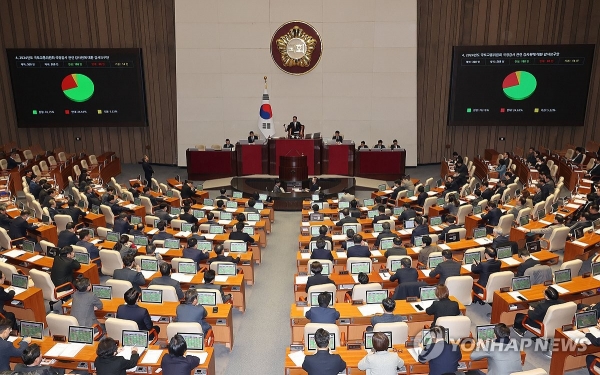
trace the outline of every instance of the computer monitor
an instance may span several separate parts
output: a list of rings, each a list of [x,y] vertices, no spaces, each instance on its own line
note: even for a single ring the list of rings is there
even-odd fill
[[[437,300],[437,296],[435,295],[436,287],[437,286],[424,286],[419,288],[419,292],[420,300],[423,301],[430,301]]]
[[[235,191],[232,193],[232,197],[236,199],[244,198],[243,197],[243,193],[241,192]]]
[[[335,296],[333,292],[311,292],[310,294],[311,302],[311,306],[319,306],[318,299],[319,294],[323,293],[327,293],[331,295],[330,301],[328,306],[333,306]]]
[[[209,234],[223,234],[224,232],[224,227],[219,225],[211,225],[209,228]]]
[[[526,243],[526,249],[531,253],[537,252],[541,250],[541,244],[540,240],[536,240],[538,241],[533,241]]]
[[[584,228],[578,227],[574,229],[573,230],[574,238],[577,239],[579,239],[583,237],[584,235]]]
[[[22,320],[20,323],[20,333],[21,337],[29,337],[33,339],[42,340],[43,338],[44,324],[40,322],[35,322]]]
[[[258,213],[246,213],[247,221],[250,222],[257,222],[261,220],[260,218],[260,214]]]
[[[178,334],[182,336],[185,342],[186,342],[187,350],[193,350],[200,351],[204,350],[204,337],[203,333],[182,333],[178,332]]]
[[[154,219],[153,223],[152,224],[154,228],[157,228],[159,223],[160,223],[161,220],[159,219]]]
[[[390,263],[390,273],[393,273],[398,269],[402,267],[401,260],[392,260]]]
[[[91,212],[94,214],[99,214],[100,210],[100,207],[96,205],[92,205],[91,208]]]
[[[571,281],[571,269],[567,268],[566,269],[558,270],[554,271],[554,281],[557,285],[558,284]]]
[[[45,215],[42,215],[42,223],[47,224],[49,224],[51,220],[49,216]]]
[[[364,332],[364,346],[365,350],[371,350],[373,347],[372,339],[375,332]],[[381,332],[384,333],[388,338],[388,349],[392,349],[392,332]]]
[[[100,299],[108,299],[108,300],[112,299],[112,287],[110,286],[98,285],[92,285],[92,292]]]
[[[193,216],[198,219],[201,219],[205,217],[205,212],[203,210],[199,210],[195,209],[191,211],[193,211]]]
[[[124,347],[144,347],[144,348],[148,346],[149,338],[149,332],[145,331],[123,330],[122,333],[122,338],[121,345]]]
[[[120,238],[120,233],[118,232],[108,232],[106,238],[107,241],[115,242],[119,242]]]
[[[408,190],[407,193],[407,197],[409,198],[413,197],[415,193],[414,194],[414,190]]]
[[[600,229],[600,218],[593,221],[593,226],[594,230],[596,230]]]
[[[460,234],[457,232],[447,232],[445,236],[445,242],[447,243],[458,242],[460,239]]]
[[[255,228],[251,226],[244,226],[242,230],[242,232],[247,234],[251,236],[253,236],[255,233]]]
[[[141,261],[141,270],[146,271],[151,271],[155,272],[158,271],[158,260],[154,259],[146,259],[142,258]]]
[[[217,302],[216,295],[216,290],[215,292],[209,291],[201,291],[203,292],[198,292],[198,304],[200,304],[204,306],[215,306],[217,305],[216,300]]]
[[[208,206],[213,206],[214,204],[214,199],[211,199],[207,198],[203,200],[203,205]]]
[[[131,216],[131,224],[134,225],[138,224],[142,222],[142,218],[138,216]]]
[[[178,273],[189,274],[196,274],[197,272],[197,267],[195,262],[179,262],[177,271]]]
[[[168,197],[173,197],[174,194],[172,190],[167,190],[166,195]]]
[[[259,194],[259,199],[260,201],[264,201],[268,199],[268,195],[266,194]]]
[[[85,207],[85,201],[81,199],[80,199],[77,204],[77,205],[80,209],[84,209]]]
[[[330,274],[330,270],[329,263],[321,263],[322,267],[321,275],[328,275]],[[311,276],[314,275],[314,274],[311,269]],[[310,267],[309,268],[310,270]]]
[[[483,210],[483,207],[478,205],[477,205],[473,207],[473,214],[476,215],[481,214]]]
[[[89,327],[73,326],[69,326],[68,335],[68,341],[71,343],[80,343],[89,345],[93,345],[94,337],[93,328]]]
[[[423,329],[422,332],[422,342],[424,347],[426,347],[430,345],[434,342],[432,337],[432,333],[430,329]],[[449,344],[449,328],[445,328],[444,337],[444,341],[448,342]]]
[[[385,184],[379,184],[378,187],[378,191],[383,191],[387,190],[387,185]]]
[[[320,226],[316,225],[310,227],[310,232],[311,236],[319,236]]]
[[[264,203],[258,202],[256,203],[255,204],[254,208],[258,210],[263,210],[264,208]]]
[[[508,258],[512,257],[512,250],[510,246],[506,246],[502,247],[498,247],[496,250],[497,254],[497,258],[500,259]]]
[[[350,207],[350,203],[348,202],[339,202],[338,204],[338,208],[341,209],[348,208]]]
[[[440,262],[441,264],[444,260],[443,256],[430,256],[428,259],[428,268],[431,269],[435,269]]]
[[[362,272],[368,274],[372,273],[371,272],[371,262],[353,262],[355,263],[351,263],[350,272],[352,274],[358,274]]]
[[[85,231],[87,231],[88,232],[90,237],[92,238],[95,237],[95,233],[93,228],[85,228],[80,230]]]
[[[141,206],[141,198],[137,197],[133,199],[133,204],[136,206]]]
[[[575,314],[575,325],[576,329],[582,329],[586,328],[593,327],[597,324],[596,310],[589,311],[581,312]]]
[[[371,291],[366,291],[366,303],[369,304],[381,304],[382,301],[388,297],[388,294],[387,290],[369,290]]]
[[[87,253],[78,252],[74,252],[74,259],[78,261],[81,264],[86,264],[86,265],[90,263],[90,255]]]
[[[199,191],[203,191],[203,184],[197,184],[196,186],[196,190]]]
[[[220,275],[231,276],[235,276],[237,273],[236,265],[232,263],[219,263],[217,266],[217,274]]]
[[[385,239],[381,239],[379,247],[380,250],[386,250],[393,247],[394,246],[393,239],[391,238],[383,238]]]
[[[396,216],[400,216],[405,209],[404,207],[394,207],[393,211],[393,215]]]
[[[445,203],[445,199],[443,198],[438,198],[436,202],[436,205],[439,206],[443,206]]]
[[[50,246],[47,249],[47,255],[50,257],[54,257],[59,254],[60,249],[58,247]]]
[[[170,210],[170,214],[173,215],[180,215],[181,213],[181,208],[177,207],[171,207]]]
[[[124,192],[121,196],[121,199],[124,201],[128,201],[128,197],[129,198],[127,193]],[[71,195],[71,199],[73,199],[72,197]]]
[[[431,186],[429,185],[425,185],[424,188],[424,192],[428,193],[431,189]]]
[[[465,253],[464,258],[463,257],[464,264],[472,264],[473,262],[477,262],[477,263],[481,262],[481,252],[477,251],[473,251],[475,252],[471,252]]]
[[[320,200],[319,194],[313,194],[311,195],[311,199],[314,203],[314,201],[319,201],[319,198]]]
[[[181,231],[186,232],[191,232],[192,230],[193,224],[189,223],[185,223],[181,224]]]
[[[376,232],[383,232],[383,224],[381,223],[376,223],[374,224],[373,225],[373,231]]]
[[[484,341],[492,341],[496,339],[495,330],[495,324],[487,324],[489,325],[484,325],[476,326],[476,338],[477,342]]]
[[[11,285],[15,287],[26,289],[28,288],[28,283],[29,281],[28,276],[24,275],[14,274],[12,274],[11,281]]]
[[[367,217],[371,219],[372,219],[377,216],[378,216],[379,212],[378,210],[369,210],[367,213]]]
[[[208,241],[201,241],[197,242],[196,248],[203,251],[211,251],[212,249],[212,242]]]
[[[592,275],[595,276],[596,276],[600,275],[600,262],[593,262],[591,266],[592,271]]]
[[[519,276],[521,277],[516,277],[512,278],[511,287],[513,291],[518,291],[528,289],[532,288],[531,287],[531,283],[530,276]]]
[[[142,289],[141,292],[141,302],[144,303],[162,303],[163,299],[162,290],[148,289]]]
[[[544,218],[545,216],[545,210],[543,209],[541,209],[537,211],[537,216],[538,220],[540,220]]]
[[[414,246],[419,247],[423,245],[423,236],[416,236],[418,237],[414,237]]]
[[[219,220],[222,220],[229,221],[233,220],[233,213],[229,212],[224,212],[224,211],[220,213]]]
[[[324,214],[319,212],[317,213],[311,213],[309,216],[309,221],[324,221]]]
[[[247,252],[247,243],[245,242],[231,242],[230,245],[230,252],[233,253],[243,253]]]
[[[35,250],[35,243],[32,241],[24,240],[22,245],[22,249],[26,252],[33,253]]]
[[[415,226],[415,221],[413,220],[405,220],[403,224],[403,228],[406,229],[413,229]]]
[[[342,232],[343,234],[347,234],[347,231],[350,229],[352,229],[356,235],[357,232],[358,234],[358,226],[355,224],[344,224],[342,227]]]
[[[486,232],[486,228],[484,227],[480,227],[482,228],[475,228],[473,232],[473,237],[476,239],[486,237],[487,233]]]
[[[433,226],[437,226],[442,224],[442,217],[440,216],[430,217],[430,225]]]
[[[523,215],[522,217],[521,215],[519,222],[521,226],[527,225],[529,222],[529,215]]]
[[[237,209],[238,205],[236,201],[227,201],[226,204],[226,208],[233,208]]]
[[[442,186],[442,179],[438,179],[436,182],[436,186],[438,187]]]
[[[145,236],[134,236],[134,241],[133,241],[136,246],[147,246],[148,244],[148,238]]]
[[[178,239],[165,239],[164,242],[164,248],[173,249],[179,249],[180,247],[180,240]]]
[[[364,199],[363,202],[364,206],[373,206],[374,204],[374,199]]]
[[[307,349],[310,350],[317,350],[318,348],[315,341],[314,334],[308,334],[308,342]],[[330,333],[329,348],[329,350],[334,351],[336,347],[335,344],[335,333]]]

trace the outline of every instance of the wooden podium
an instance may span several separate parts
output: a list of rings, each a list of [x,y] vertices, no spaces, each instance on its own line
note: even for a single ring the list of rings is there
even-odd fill
[[[307,156],[303,155],[299,156],[280,156],[279,167],[279,178],[283,181],[289,182],[290,181],[304,181],[308,179],[308,173]]]

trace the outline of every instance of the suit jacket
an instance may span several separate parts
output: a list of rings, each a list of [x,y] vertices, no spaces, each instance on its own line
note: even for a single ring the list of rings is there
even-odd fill
[[[581,163],[583,160],[583,153],[578,153],[572,160],[572,162],[575,164],[581,164]]]
[[[508,235],[504,235],[494,238],[494,239],[491,246],[496,250],[500,247],[508,246],[512,246],[511,247],[512,254],[518,254],[518,245],[515,241],[510,241]]]
[[[84,292],[76,291],[73,295],[72,307],[70,315],[76,317],[79,325],[81,326],[90,327],[95,324],[99,324],[94,312],[94,307],[102,310],[103,304],[99,298],[93,292]]]
[[[390,231],[388,231],[384,230],[383,232],[379,233],[375,241],[374,247],[379,247],[381,240],[387,238],[393,238],[397,237],[397,235]]]
[[[27,230],[34,230],[37,228],[23,219],[20,215],[11,221],[9,228],[9,234],[12,240],[13,239],[27,236]]]
[[[347,216],[334,224],[337,226],[343,226],[344,224],[357,223],[358,223],[358,219],[355,217],[351,216]]]
[[[461,228],[462,226],[456,224],[453,224],[449,225],[443,229],[440,236],[439,237],[440,239],[445,240],[445,237],[446,235],[450,230],[457,229]]]
[[[80,246],[86,248],[90,257],[90,259],[95,259],[99,258],[99,250],[95,245],[90,242],[89,242],[81,240],[76,243],[77,246]]]
[[[589,171],[590,176],[600,176],[600,164],[595,164]]]
[[[164,210],[160,209],[156,209],[154,213],[154,216],[158,217],[160,220],[165,222],[170,223],[173,218],[171,217],[169,213]]]
[[[187,223],[196,224],[198,223],[198,219],[192,214],[186,213],[184,213],[179,215],[179,219],[181,220],[185,220]]]
[[[434,317],[432,325],[435,325],[436,321],[439,317],[450,316],[456,316],[460,315],[460,311],[458,303],[447,298],[436,301],[434,301],[432,305],[425,310],[428,315],[433,315]]]
[[[67,230],[64,230],[59,233],[57,246],[60,248],[70,245],[76,245],[79,240],[78,236],[74,233]]]
[[[391,199],[393,200],[397,199],[397,197],[400,191],[405,190],[400,185],[399,187],[395,187],[392,192],[390,196]]]
[[[429,375],[440,375],[448,373],[455,373],[458,368],[458,363],[462,356],[460,347],[443,341],[440,341],[425,348],[418,357],[418,361],[422,363],[429,363]]]
[[[121,219],[117,219],[114,221],[113,232],[117,232],[121,234],[129,234],[129,233],[132,228],[128,221]]]
[[[327,350],[319,350],[313,355],[307,355],[304,360],[302,367],[309,375],[336,375],[346,369],[346,364],[339,354],[332,354]]]
[[[254,243],[255,241],[249,234],[242,232],[231,232],[229,236],[229,239],[232,240],[242,240],[245,242],[250,243]]]
[[[12,222],[13,219],[10,216],[6,214],[0,214],[0,226],[8,232],[10,230],[10,226]]]
[[[199,364],[200,359],[197,357],[189,355],[187,356],[176,356],[171,354],[167,354],[162,357],[161,363],[161,367],[166,374],[190,374]]]
[[[419,225],[414,228],[411,234],[411,243],[414,244],[415,240],[415,238],[421,236],[430,234],[429,233],[429,226],[425,223],[426,224]]]
[[[116,317],[120,319],[132,320],[136,322],[139,330],[145,330],[149,331],[153,328],[153,324],[149,313],[147,309],[139,306],[137,304],[133,305],[120,305],[117,310]]]
[[[253,136],[248,136],[248,143],[254,143],[258,138],[259,137],[255,135]]]
[[[333,249],[333,242],[332,237],[328,236],[322,236],[318,235],[320,236],[315,236],[311,237],[310,241],[316,241],[320,239],[323,239],[325,241],[329,241],[332,246]]]
[[[355,245],[347,249],[347,256],[348,258],[353,257],[370,257],[371,253],[368,247],[368,246],[359,245]]]
[[[373,218],[373,222],[372,223],[374,224],[381,220],[390,220],[390,216],[389,215],[381,214],[383,215],[378,215]]]
[[[399,285],[400,284],[408,282],[416,282],[418,279],[418,271],[414,268],[405,268],[401,267],[396,270],[395,274],[390,277],[390,281],[392,282],[397,280]]]
[[[127,212],[128,210],[127,208],[116,203],[110,204],[111,203],[107,204],[110,206],[112,213],[116,216],[123,212]]]
[[[240,262],[240,257],[234,258],[231,256],[230,255],[226,256],[222,254],[215,257],[208,259],[207,263],[209,264],[215,261],[224,262],[231,262],[236,263],[236,264]]]
[[[173,238],[173,235],[165,231],[159,231],[159,232],[155,234],[152,238],[152,242],[154,242],[156,240],[162,240],[169,239]]]
[[[472,264],[471,271],[476,274],[479,274],[479,279],[477,283],[485,287],[491,274],[500,271],[502,262],[496,259],[491,259],[484,262],[480,262],[478,265]]]
[[[181,189],[181,195],[182,199],[189,199],[193,197],[195,192],[193,188],[186,184],[183,184],[183,185]]]
[[[425,192],[423,192],[418,195],[417,204],[419,206],[423,207],[425,200],[430,196]]]
[[[509,375],[513,373],[522,371],[520,352],[516,346],[510,346],[506,344],[494,342],[492,345],[488,344],[482,348],[478,348],[471,353],[471,359],[475,360],[487,358],[488,362],[488,375]]]
[[[532,319],[527,319],[527,324],[531,326],[536,328],[540,328],[539,324],[534,321],[542,322],[546,314],[548,309],[552,306],[564,303],[565,301],[559,299],[557,300],[544,300],[540,303],[535,306],[533,310],[528,310],[528,317]]]
[[[317,275],[309,276],[305,288],[305,292],[308,292],[308,289],[312,286],[326,284],[330,283],[335,285],[335,283],[327,276],[319,274],[315,274]]]
[[[58,373],[49,366],[45,365],[31,366],[27,366],[23,363],[19,363],[15,365],[13,372],[21,374],[24,373],[30,375],[54,375]]]
[[[440,274],[439,284],[445,284],[446,278],[453,276],[459,276],[461,268],[461,263],[457,262],[453,260],[445,260],[437,265],[435,269],[430,272],[430,277],[435,277]]]
[[[533,267],[541,263],[539,261],[532,258],[529,258],[524,262],[519,265],[517,269],[517,276],[523,276],[525,271],[529,268]]]
[[[337,310],[333,308],[316,306],[313,306],[306,312],[305,317],[310,320],[311,323],[335,324],[336,320],[340,318],[340,314]]]
[[[245,207],[244,210],[244,212],[256,213],[260,213],[260,211],[254,207]]]
[[[50,276],[52,281],[56,287],[62,284],[73,281],[73,272],[81,268],[80,264],[77,260],[68,258],[64,256],[56,256],[53,260]]]
[[[183,251],[183,258],[188,258],[194,260],[197,264],[201,262],[201,261],[209,258],[209,254],[204,252],[201,250],[195,248],[186,247]]]
[[[391,256],[403,255],[407,255],[407,251],[404,247],[400,246],[401,247],[395,246],[394,247],[387,249],[384,255],[387,258]]]
[[[96,357],[94,362],[97,374],[102,375],[108,374],[115,375],[125,375],[127,374],[126,370],[130,368],[135,367],[138,362],[140,357],[139,352],[131,355],[130,359],[128,360],[123,357],[117,356],[106,358]]]
[[[404,282],[398,285],[395,290],[392,299],[397,300],[404,300],[408,297],[418,297],[420,293],[420,288],[424,286],[428,286],[428,284],[423,281],[416,281],[414,282]]]
[[[155,278],[149,283],[149,287],[151,285],[159,285],[170,286],[174,287],[178,298],[180,300],[184,298],[184,294],[181,288],[180,282],[174,279],[169,276],[163,276]]]
[[[20,341],[18,349],[14,347],[12,342],[7,341],[3,339],[0,339],[0,371],[10,371],[10,357],[21,357],[22,352],[29,346],[25,341]]]
[[[142,162],[142,166],[144,173],[144,174],[148,175],[152,175],[154,173],[153,168],[149,162],[144,161]]]
[[[134,270],[130,268],[121,268],[123,269],[118,269],[114,271],[113,275],[113,279],[130,281],[134,289],[141,293],[141,288],[145,283],[145,279],[142,273]]]
[[[93,193],[86,194],[86,197],[90,206],[93,205],[99,206],[102,204],[100,199],[92,192]]]
[[[5,287],[0,286],[0,313],[4,313],[4,308],[5,302],[8,302],[13,300],[15,293],[14,289],[8,292],[3,288]]]
[[[206,309],[201,305],[181,304],[176,307],[176,322],[195,322],[199,323],[202,327],[204,333],[205,335],[210,328],[211,330],[211,325],[205,320],[207,313]]]
[[[497,226],[502,215],[502,211],[498,208],[494,208],[486,213],[486,214],[482,216],[482,219],[487,221],[488,224],[492,226]]]
[[[333,256],[331,251],[326,249],[322,249],[316,248],[318,249],[314,249],[311,255],[310,259],[316,259],[329,260],[333,262]]]
[[[19,162],[18,162],[11,157],[10,157],[6,159],[7,161],[7,169],[10,170],[17,167],[19,164]]]
[[[375,327],[374,326],[379,323],[387,323],[402,322],[407,320],[407,318],[401,315],[399,315],[391,313],[386,313],[382,314],[374,315],[371,319],[371,326]]]
[[[81,211],[78,207],[70,207],[62,210],[63,215],[69,215],[73,219],[73,223],[76,224],[79,222],[80,217],[84,217],[85,216],[85,212]]]

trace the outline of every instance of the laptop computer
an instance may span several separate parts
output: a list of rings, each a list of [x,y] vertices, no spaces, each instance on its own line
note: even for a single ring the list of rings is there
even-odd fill
[[[51,218],[50,217],[46,215],[42,215],[42,220],[41,218],[42,223],[47,224],[49,224],[51,220]]]
[[[196,190],[199,191],[203,191],[203,184],[197,184],[196,186]]]
[[[122,330],[122,338],[121,345],[124,347],[141,347],[145,348],[148,347],[149,337],[149,331],[129,330]]]
[[[473,232],[473,236],[475,239],[482,238],[486,237],[487,234],[485,226],[481,228],[474,228]]]
[[[154,259],[146,259],[142,258],[140,266],[142,271],[158,272],[158,260]]]
[[[40,322],[35,322],[22,320],[20,323],[20,333],[21,337],[29,337],[33,339],[42,340],[43,338],[44,324]]]
[[[512,257],[512,250],[510,246],[506,246],[502,247],[498,247],[496,250],[497,254],[497,258],[500,259],[508,258]]]
[[[436,205],[439,206],[443,206],[445,203],[445,199],[443,198],[438,198],[436,202]]]
[[[356,235],[357,232],[358,234],[358,226],[356,225],[348,224],[344,224],[342,227],[342,232],[343,234],[347,234],[347,231],[350,229],[352,229]]]
[[[309,216],[309,221],[324,221],[324,214],[322,213],[311,213]]]
[[[224,232],[224,227],[219,225],[211,225],[209,228],[209,234],[223,234]]]
[[[170,215],[173,216],[177,216],[181,214],[181,208],[177,207],[171,207],[170,210]]]
[[[219,263],[217,267],[217,273],[218,275],[231,276],[235,276],[237,273],[236,265],[231,263]]]
[[[255,228],[251,226],[244,226],[244,229],[243,227],[242,232],[247,234],[251,236],[253,236],[255,233]]]
[[[373,206],[374,204],[374,199],[364,199],[363,201],[363,205],[366,206]]]
[[[191,232],[192,230],[193,224],[189,223],[185,223],[181,224],[181,231],[186,232]]]
[[[354,262],[356,263],[351,263],[350,272],[352,274],[358,274],[362,272],[368,274],[372,273],[371,272],[371,262]]]
[[[437,226],[442,224],[442,218],[441,216],[437,216],[435,217],[431,217],[430,220],[430,225],[433,226]]]
[[[230,252],[233,253],[243,253],[247,252],[247,243],[245,242],[231,242],[230,245]]]
[[[369,210],[367,213],[367,217],[371,219],[372,219],[376,216],[378,216],[379,211],[377,210]]]
[[[413,220],[405,220],[403,224],[403,228],[406,229],[413,229],[415,226],[415,221]]]
[[[442,263],[444,260],[443,256],[430,256],[428,259],[428,268],[430,269],[434,269],[436,268],[438,264]]]
[[[154,219],[153,224],[152,222],[153,228],[157,228],[157,227],[161,220],[159,219]]]
[[[173,249],[179,249],[180,247],[180,240],[178,239],[165,239],[164,242],[164,248]]]
[[[422,342],[424,347],[426,347],[430,345],[434,342],[432,335],[431,330],[427,329],[423,329],[422,332]],[[444,341],[448,342],[449,343],[450,342],[449,337],[449,328],[445,328],[444,337]]]
[[[35,243],[32,241],[30,241],[24,240],[22,244],[22,248],[25,252],[32,253],[35,251]]]
[[[203,351],[204,349],[204,337],[203,333],[182,333],[178,332],[178,334],[182,336],[186,343],[187,349],[189,351]]]
[[[94,214],[99,214],[100,210],[100,207],[96,205],[92,205],[91,208],[91,212]]]
[[[396,216],[400,216],[405,209],[404,207],[394,207],[393,211],[393,215]]]
[[[198,292],[198,304],[200,304],[204,306],[215,306],[217,305],[216,300],[217,302],[216,295],[216,290],[215,292],[209,291],[201,291],[203,292]]]
[[[398,269],[402,267],[401,263],[401,259],[396,259],[398,260],[391,260],[390,265],[390,273],[393,273]]]
[[[149,242],[148,243],[148,238],[145,236],[134,236],[134,241],[133,241],[136,246],[147,246]]]
[[[170,198],[173,197],[174,194],[172,190],[167,190],[166,195],[166,196]]]
[[[418,236],[414,238],[414,246],[419,247],[423,245],[423,236]]]
[[[521,277],[516,277],[512,278],[511,287],[513,292],[514,291],[518,291],[528,289],[532,288],[531,287],[531,283],[530,276],[519,276]]]
[[[375,332],[364,332],[364,342],[363,340],[365,350],[369,350],[373,348],[372,339]],[[392,348],[392,332],[381,332],[384,333],[388,338],[388,350]]]
[[[11,286],[15,289],[15,293],[20,292],[27,290],[29,281],[28,276],[25,275],[13,274],[11,278]]]
[[[483,207],[478,205],[473,207],[473,215],[477,215],[482,213],[483,209]]]
[[[586,328],[593,327],[597,324],[596,310],[589,311],[581,312],[575,314],[575,325],[576,329],[582,329]]]
[[[519,221],[521,226],[527,225],[529,222],[529,215],[524,215],[520,217],[520,221]]]
[[[378,233],[383,232],[383,224],[381,223],[376,223],[374,224],[373,225],[373,231]]]
[[[196,274],[197,272],[197,267],[195,262],[179,262],[177,271],[178,273],[187,274]]]
[[[213,206],[214,204],[214,199],[211,199],[207,198],[203,200],[203,205],[208,206]]]
[[[600,262],[595,262],[591,264],[592,274],[592,276],[596,276],[600,275]]]
[[[487,324],[489,325],[484,325],[476,326],[476,338],[477,342],[484,341],[492,341],[496,339],[495,331],[495,324]]]
[[[223,211],[221,212],[220,213],[219,220],[224,220],[229,221],[233,220],[233,213],[229,212],[225,212]]]
[[[571,281],[571,269],[567,268],[567,269],[560,270],[556,270],[554,273],[554,281],[557,285],[558,284]]]
[[[142,222],[142,218],[138,216],[131,216],[131,224],[134,225],[138,224]]]
[[[88,253],[74,252],[74,259],[78,261],[81,264],[86,264],[86,265],[90,263],[90,256]]]
[[[258,213],[246,213],[247,219],[247,221],[252,222],[257,222],[261,220],[260,218],[260,214]]]
[[[68,333],[68,341],[71,343],[80,343],[88,345],[92,345],[94,340],[94,335],[92,327],[69,326]]]
[[[107,241],[115,242],[119,242],[120,238],[120,233],[118,232],[108,232],[106,238]]]
[[[388,297],[388,294],[387,290],[369,290],[371,291],[366,291],[366,303],[369,304],[381,304],[382,301]]]
[[[244,198],[243,197],[243,193],[241,192],[235,191],[232,193],[232,197],[236,199]]]
[[[333,306],[334,300],[335,297],[333,292],[311,292],[310,294],[311,302],[311,306],[319,306],[318,299],[319,294],[323,293],[327,293],[331,295],[330,301],[328,306]]]
[[[471,252],[465,253],[463,260],[464,264],[471,264],[474,262],[480,263],[481,261],[481,252],[477,251],[473,251],[475,252]]]
[[[350,202],[339,202],[338,204],[338,208],[340,209],[349,208],[350,206]]]
[[[445,236],[445,242],[447,243],[458,242],[460,239],[460,234],[457,232],[451,232],[453,233],[448,232]]]
[[[308,334],[308,341],[307,350],[309,350],[313,351],[318,349],[314,336],[314,334]],[[335,343],[335,333],[330,333],[329,348],[330,351],[335,351],[336,347]]]
[[[199,241],[197,244],[197,249],[204,251],[211,251],[212,249],[212,242],[208,241]]]
[[[226,204],[226,208],[233,208],[237,209],[238,207],[238,203],[235,201],[227,201]]]
[[[393,239],[389,238],[385,238],[380,241],[379,249],[382,250],[386,250],[393,247],[394,246]]]
[[[540,240],[536,240],[538,241],[533,241],[526,243],[526,249],[531,253],[537,252],[541,250],[541,244]]]
[[[435,294],[436,287],[434,286],[424,286],[419,288],[419,291],[420,301],[433,301],[437,300],[437,296]]]
[[[192,210],[194,218],[201,219],[205,217],[205,212],[203,210],[199,210],[196,209]]]
[[[100,299],[108,299],[108,300],[112,299],[112,287],[110,286],[98,285],[92,285],[92,292]]]
[[[141,292],[141,302],[146,303],[158,303],[158,304],[162,303],[163,299],[163,291],[161,290],[149,289],[142,289]]]

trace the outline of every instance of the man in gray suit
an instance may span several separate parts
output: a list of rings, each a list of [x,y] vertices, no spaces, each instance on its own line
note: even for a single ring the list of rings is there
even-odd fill
[[[504,323],[500,323],[495,326],[494,331],[496,338],[493,342],[490,341],[479,344],[476,350],[471,353],[471,360],[477,360],[487,358],[488,362],[488,375],[507,375],[522,371],[521,358],[518,345],[511,345],[510,330]]]
[[[132,285],[135,290],[141,293],[141,288],[145,283],[145,279],[142,273],[140,272],[141,268],[140,266],[135,264],[134,260],[134,256],[132,254],[128,254],[123,258],[124,268],[115,270],[113,274],[113,278],[119,280],[123,280],[130,281]]]
[[[161,262],[159,266],[160,274],[161,272],[161,277],[154,278],[149,284],[149,286],[154,285],[158,285],[171,286],[175,289],[177,296],[180,300],[184,298],[184,294],[181,288],[180,282],[171,278],[171,271],[172,267],[170,263],[165,262]]]
[[[453,276],[460,276],[461,263],[457,262],[452,259],[452,250],[442,250],[442,256],[444,257],[444,261],[438,264],[435,269],[430,272],[429,276],[433,278],[439,275],[439,284],[445,284],[446,278]]]
[[[254,207],[257,201],[252,198],[251,197],[248,201],[248,208],[247,206],[244,210],[244,212],[259,213],[260,213],[260,211]]]
[[[91,327],[95,324],[99,325],[99,321],[95,315],[94,311],[102,309],[103,305],[102,301],[91,291],[90,279],[83,277],[81,277],[74,280],[74,285],[77,290],[73,296],[72,308],[70,315],[76,318],[79,325],[86,327]]]
[[[198,304],[198,294],[195,288],[190,288],[185,293],[185,304],[178,305],[176,309],[176,316],[175,321],[180,322],[198,322],[202,327],[204,334],[206,334],[211,327],[211,326],[205,319],[208,314],[206,310],[203,306]]]

